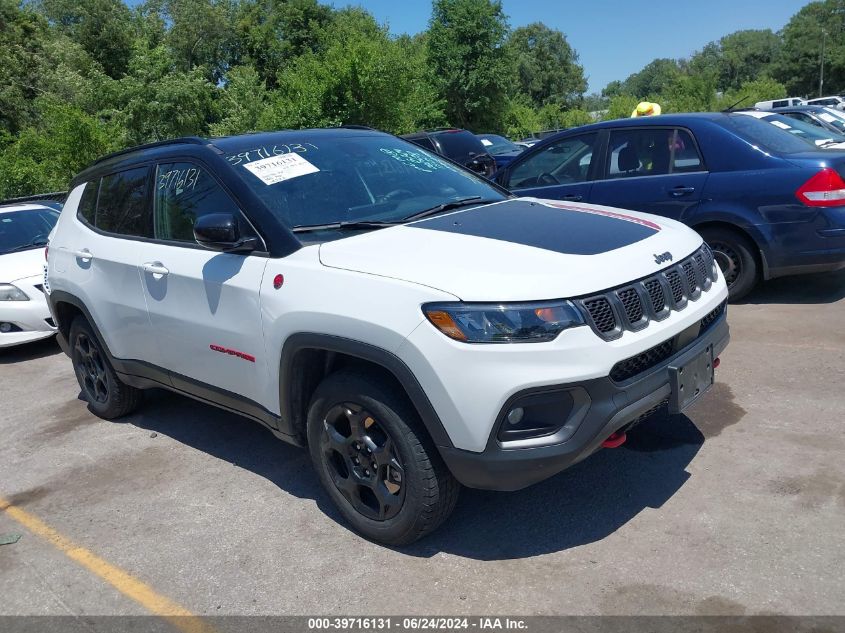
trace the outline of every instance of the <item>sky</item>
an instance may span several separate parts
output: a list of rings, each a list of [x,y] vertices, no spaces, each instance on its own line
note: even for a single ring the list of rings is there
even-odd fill
[[[578,54],[589,80],[589,92],[599,91],[613,80],[623,80],[656,58],[664,57],[677,58],[687,57],[708,43],[737,30],[767,28],[778,31],[808,0],[579,0],[502,0],[512,28],[539,21],[563,32]],[[432,8],[429,0],[336,0],[330,3],[336,7],[350,5],[361,6],[374,15],[379,22],[387,24],[393,34],[415,34],[426,29]]]

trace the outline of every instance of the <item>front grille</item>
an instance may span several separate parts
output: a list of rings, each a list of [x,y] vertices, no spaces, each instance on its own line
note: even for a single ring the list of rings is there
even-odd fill
[[[616,363],[610,373],[611,379],[616,382],[621,382],[639,374],[653,367],[672,356],[674,352],[674,339],[670,339],[635,356]]]
[[[677,337],[673,337],[639,354],[616,363],[611,370],[610,375],[611,379],[616,382],[623,382],[659,365],[681,350],[678,348]],[[700,320],[699,330],[696,340],[710,328],[726,312],[727,301],[724,301]]]
[[[703,332],[716,322],[726,309],[727,301],[725,301],[718,306],[704,317],[701,321],[700,333]]]
[[[634,331],[646,327],[651,320],[661,320],[669,316],[670,312],[684,310],[690,301],[697,301],[703,292],[708,291],[716,278],[715,265],[712,254],[705,244],[684,260],[655,274],[630,284],[610,289],[598,295],[574,300],[585,315],[590,326],[602,338],[609,341],[618,338],[626,331]]]
[[[644,308],[636,289],[632,288],[627,288],[618,292],[617,295],[622,303],[629,323],[636,323],[642,320],[644,316]]]
[[[616,328],[616,320],[610,304],[606,298],[597,298],[597,299],[585,301],[583,304],[589,313],[593,325],[599,332],[604,333],[613,332]]]
[[[654,314],[658,314],[664,311],[666,307],[666,300],[662,286],[659,280],[655,278],[651,278],[643,283],[646,290],[649,295]]]

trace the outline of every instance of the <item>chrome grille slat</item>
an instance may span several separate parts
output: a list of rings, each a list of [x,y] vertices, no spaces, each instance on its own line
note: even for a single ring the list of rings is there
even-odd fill
[[[679,262],[643,279],[590,296],[575,300],[576,305],[583,311],[591,328],[603,339],[612,340],[620,337],[627,331],[636,331],[647,327],[651,320],[663,320],[673,312],[685,309],[689,301],[697,301],[704,292],[710,289],[715,278],[715,262],[711,250],[704,244],[696,252]]]

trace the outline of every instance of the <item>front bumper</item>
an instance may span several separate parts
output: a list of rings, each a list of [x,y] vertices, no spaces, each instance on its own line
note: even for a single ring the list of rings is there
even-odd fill
[[[671,396],[669,368],[679,356],[705,351],[712,344],[714,359],[724,350],[729,340],[729,330],[724,311],[720,318],[693,342],[651,370],[626,382],[617,384],[608,377],[547,387],[549,390],[580,389],[589,395],[589,407],[575,432],[566,440],[558,444],[525,448],[503,448],[496,438],[498,427],[494,427],[485,450],[481,453],[440,446],[440,453],[452,473],[463,485],[473,488],[508,491],[521,489],[550,477],[584,459],[597,450],[608,436],[653,410]]]
[[[44,293],[40,287],[44,280],[39,276],[13,282],[18,287],[29,297],[30,301],[6,301],[0,302],[0,323],[10,323],[13,327],[13,331],[5,333],[0,332],[0,348],[9,347],[35,341],[49,337],[55,334],[56,328],[51,316]]]

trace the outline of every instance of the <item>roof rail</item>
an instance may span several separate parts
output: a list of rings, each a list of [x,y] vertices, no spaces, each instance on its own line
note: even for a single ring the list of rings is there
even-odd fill
[[[148,149],[175,144],[211,145],[211,140],[194,136],[188,136],[158,141],[131,147],[108,154],[94,161],[91,165],[97,165],[107,160],[127,154],[135,151]]]
[[[30,195],[0,200],[0,205],[15,204],[43,201],[54,201],[63,203],[67,196],[68,192],[66,191],[59,192],[54,192]]]
[[[375,130],[372,127],[358,124],[344,124],[337,127],[344,129],[349,129],[370,130]]]

